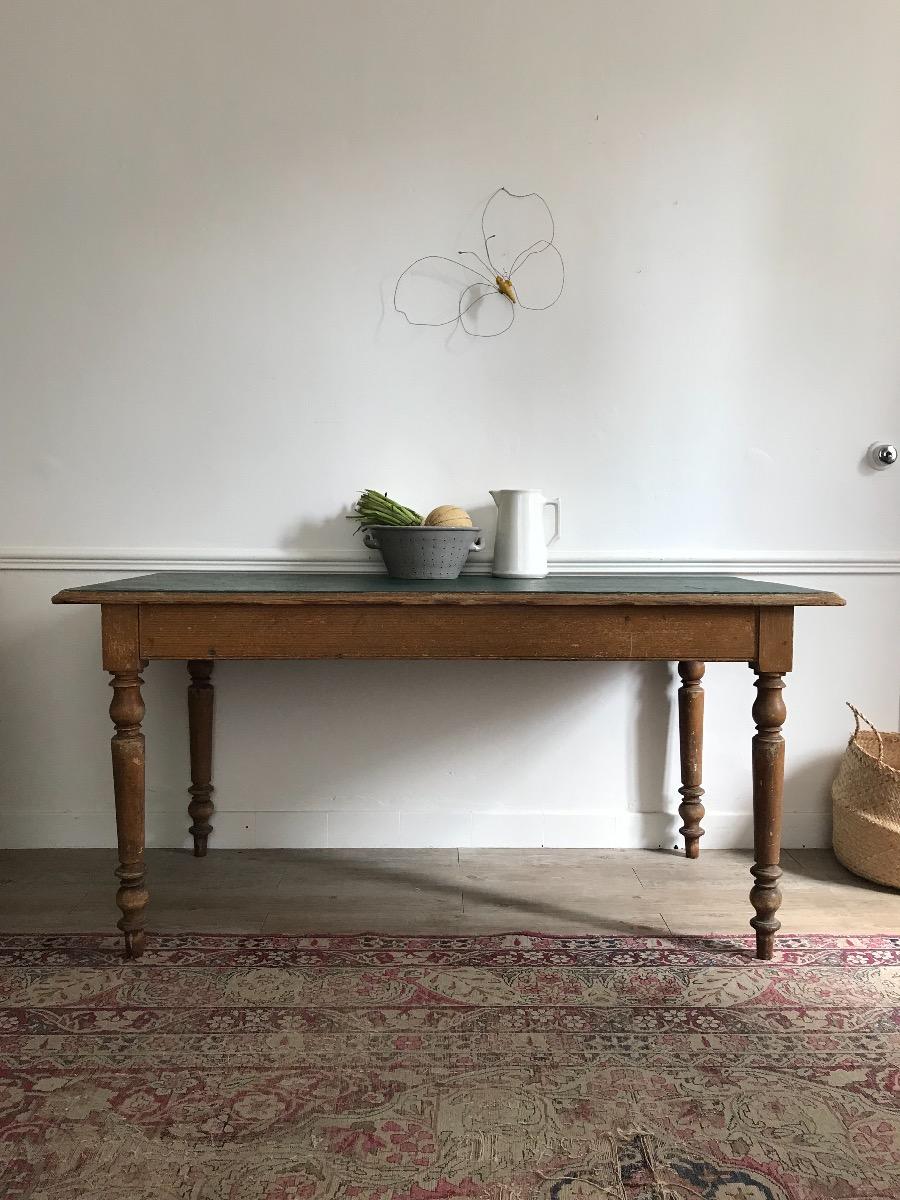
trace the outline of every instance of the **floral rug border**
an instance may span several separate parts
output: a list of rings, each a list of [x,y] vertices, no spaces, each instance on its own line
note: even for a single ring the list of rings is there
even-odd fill
[[[547,961],[555,965],[665,965],[683,960],[695,965],[755,964],[761,968],[789,965],[876,965],[900,961],[900,934],[788,934],[777,936],[774,960],[764,964],[754,957],[754,935],[717,934],[656,936],[558,934],[527,931],[461,934],[415,934],[368,932],[345,934],[262,934],[182,933],[149,933],[141,965],[186,965],[203,962],[308,965],[317,961],[384,964],[421,962],[431,964],[488,963],[527,964]],[[46,964],[65,965],[121,959],[121,935],[115,932],[65,934],[0,933],[0,968],[22,963],[24,954]]]

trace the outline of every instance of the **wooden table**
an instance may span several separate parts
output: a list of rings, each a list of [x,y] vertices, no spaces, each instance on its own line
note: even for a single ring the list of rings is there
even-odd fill
[[[401,581],[378,575],[235,572],[166,572],[61,591],[53,603],[101,604],[103,668],[112,674],[112,756],[119,857],[117,901],[127,957],[138,957],[144,949],[146,904],[144,853],[145,758],[141,670],[153,659],[187,659],[191,781],[189,810],[196,857],[205,856],[212,812],[213,663],[219,659],[426,659],[659,660],[678,662],[682,832],[688,859],[698,857],[704,792],[701,783],[703,704],[702,679],[707,661],[747,661],[756,675],[753,707],[752,786],[754,819],[753,918],[758,958],[771,958],[781,897],[779,885],[784,759],[784,676],[792,667],[793,611],[796,606],[844,604],[838,595],[791,586],[712,576],[554,576],[537,581],[468,576],[452,581]]]

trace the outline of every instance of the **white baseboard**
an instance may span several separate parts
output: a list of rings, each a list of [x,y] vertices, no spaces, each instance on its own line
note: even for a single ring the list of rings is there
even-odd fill
[[[0,547],[0,571],[21,570],[99,572],[207,569],[212,570],[269,570],[365,572],[383,570],[379,554],[351,549],[305,551],[266,549],[123,547]],[[672,573],[780,575],[860,575],[900,573],[900,551],[866,552],[809,551],[773,552],[748,550],[737,553],[702,553],[695,557],[688,551],[601,556],[597,552],[571,553],[551,559],[552,574],[665,574]],[[491,570],[489,557],[467,565],[466,573],[486,573]]]
[[[607,848],[670,848],[680,845],[677,815],[668,813],[554,812],[475,812],[469,811],[411,812],[381,809],[377,811],[306,812],[218,811],[211,820],[215,831],[209,845],[223,849],[272,848],[421,848],[432,847]],[[116,847],[115,820],[111,802],[109,812],[76,813],[27,810],[0,812],[0,846],[12,849],[43,847]],[[752,845],[752,817],[750,813],[718,812],[706,814],[703,846],[710,849],[750,849]],[[783,840],[784,848],[825,847],[832,843],[829,812],[785,812]],[[183,812],[147,810],[147,846],[189,848],[187,805]]]

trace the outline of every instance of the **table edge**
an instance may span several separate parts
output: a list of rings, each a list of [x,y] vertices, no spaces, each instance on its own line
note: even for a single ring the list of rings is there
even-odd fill
[[[52,604],[149,605],[196,605],[229,604],[274,606],[299,605],[336,605],[428,606],[437,604],[466,606],[485,605],[522,605],[604,607],[619,605],[652,606],[689,606],[802,607],[845,606],[846,601],[836,593],[815,591],[779,593],[626,593],[514,593],[444,592],[423,593],[275,592],[149,592],[82,591],[78,589],[63,589],[52,597]]]

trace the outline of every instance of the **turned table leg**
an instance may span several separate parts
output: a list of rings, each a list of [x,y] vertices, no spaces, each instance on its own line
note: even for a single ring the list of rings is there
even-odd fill
[[[693,859],[699,857],[701,837],[704,831],[700,824],[705,812],[701,799],[705,792],[701,784],[702,774],[704,694],[701,682],[706,669],[702,661],[690,660],[678,662],[678,671],[682,681],[678,694],[681,774],[682,785],[678,790],[683,798],[678,810],[684,824],[679,831],[684,836],[686,857]]]
[[[188,690],[188,703],[191,783],[189,790],[191,797],[188,809],[192,822],[189,830],[194,840],[194,856],[201,857],[206,855],[208,838],[213,828],[208,821],[214,812],[212,776],[212,749],[214,706],[214,691],[211,679],[213,665],[212,661],[190,660],[187,665],[191,681]]]
[[[120,882],[115,901],[123,914],[117,925],[124,935],[125,957],[137,959],[144,951],[144,914],[150,896],[144,884],[145,804],[145,745],[141,725],[145,710],[141,692],[141,670],[148,664],[140,656],[139,610],[136,604],[103,604],[101,612],[103,655],[103,666],[112,676],[113,697],[109,709],[115,730],[111,743],[119,863],[116,873]]]
[[[150,896],[144,885],[145,745],[141,725],[145,709],[141,694],[142,679],[138,670],[113,673],[111,683],[113,698],[110,705],[110,714],[115,726],[115,733],[111,741],[119,863],[116,873],[120,881],[116,902],[122,913],[118,926],[124,935],[126,958],[140,957],[144,949],[144,912]]]
[[[757,730],[752,743],[754,834],[754,864],[751,871],[755,881],[749,897],[756,913],[750,923],[756,931],[756,952],[759,959],[772,959],[775,934],[781,925],[776,915],[782,900],[779,882],[781,876],[780,859],[784,765],[784,740],[780,732],[786,716],[786,709],[781,692],[784,687],[783,674],[756,670],[757,695],[752,711]]]

